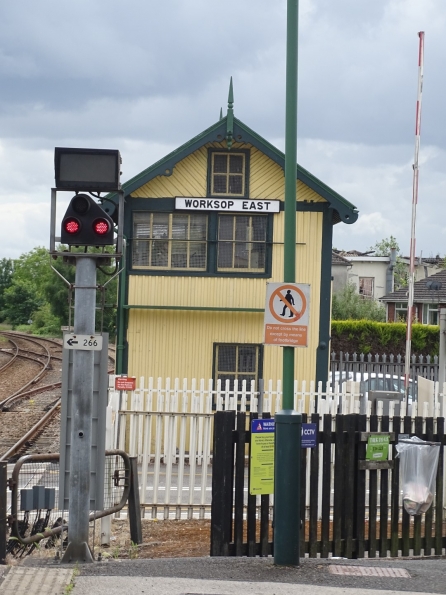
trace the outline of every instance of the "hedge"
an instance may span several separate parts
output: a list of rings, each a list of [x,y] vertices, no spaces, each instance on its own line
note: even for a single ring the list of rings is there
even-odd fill
[[[346,321],[332,321],[331,328],[331,351],[336,353],[340,351],[351,354],[356,353],[370,354],[404,355],[406,350],[406,323],[383,323],[366,320],[348,320]],[[416,324],[412,324],[411,355],[435,356],[439,354],[439,326]]]

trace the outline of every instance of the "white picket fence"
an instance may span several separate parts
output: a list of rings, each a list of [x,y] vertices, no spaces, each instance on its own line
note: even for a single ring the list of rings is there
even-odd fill
[[[266,383],[266,388],[261,395],[253,382],[248,386],[244,380],[239,387],[236,381],[233,391],[229,390],[229,381],[222,387],[220,380],[215,387],[212,380],[158,379],[149,378],[146,386],[144,377],[140,377],[139,388],[131,392],[118,392],[114,390],[114,377],[110,376],[107,448],[120,448],[137,457],[140,465],[140,499],[143,517],[149,512],[151,518],[204,518],[209,514],[211,499],[213,412],[222,410],[259,411],[259,398],[262,411],[272,414],[281,409],[282,391],[280,381]],[[344,414],[360,412],[360,400],[359,387],[357,383],[336,384],[333,392],[323,392],[321,383],[316,387],[314,382],[294,382],[294,409],[302,413],[336,414],[340,411]],[[437,417],[444,411],[445,399],[436,385],[433,397],[429,402],[424,402],[420,413],[424,417]],[[419,414],[416,402],[411,408],[410,414],[413,420]],[[406,405],[402,402],[400,415],[406,415]],[[382,403],[378,403],[377,415],[382,415]],[[394,404],[390,403],[390,418],[394,412]],[[367,404],[369,416],[371,403]]]

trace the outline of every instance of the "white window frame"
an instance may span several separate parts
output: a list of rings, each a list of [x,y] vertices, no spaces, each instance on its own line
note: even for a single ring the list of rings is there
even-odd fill
[[[439,325],[439,310],[438,303],[424,303],[422,310],[422,323],[428,325]],[[432,321],[432,317],[435,317],[435,321]]]

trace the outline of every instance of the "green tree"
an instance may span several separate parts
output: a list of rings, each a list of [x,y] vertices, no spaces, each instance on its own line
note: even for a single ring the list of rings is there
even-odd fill
[[[332,320],[369,320],[381,322],[385,322],[386,316],[384,306],[371,299],[365,299],[356,293],[356,289],[354,284],[350,283],[342,290],[333,294],[332,305]]]
[[[14,327],[20,324],[27,324],[29,319],[33,320],[30,331],[39,334],[61,335],[60,327],[68,325],[69,321],[69,301],[70,289],[68,283],[74,286],[75,278],[75,266],[64,261],[62,256],[56,259],[51,259],[48,250],[43,247],[38,247],[22,255],[13,264],[13,272],[10,285],[7,291],[8,295],[4,310],[4,315]],[[96,331],[101,330],[102,317],[103,321],[102,330],[109,332],[113,337],[115,331],[117,282],[117,277],[107,284],[104,292],[97,290]],[[97,285],[102,288],[115,272],[114,267],[98,266]],[[71,290],[71,306],[74,307],[74,290]],[[15,307],[19,302],[14,300],[22,300],[19,307]],[[52,270],[51,265],[57,270],[59,274]],[[105,305],[103,317],[101,308]],[[66,248],[60,245],[61,252]],[[73,316],[70,321],[73,325]],[[67,279],[68,284],[62,279]]]
[[[34,286],[30,283],[21,280],[12,283],[10,287],[4,292],[5,306],[4,312],[6,318],[14,328],[19,325],[26,324],[31,319],[34,312],[42,305],[42,301],[37,295]]]
[[[14,261],[14,266],[13,283],[20,282],[26,282],[31,284],[35,289],[39,296],[43,296],[44,292],[44,288],[48,283],[52,282],[54,273],[51,270],[49,253],[47,249],[43,247],[36,247],[29,252],[22,254],[19,258]]]
[[[4,296],[5,292],[12,283],[13,269],[13,263],[12,259],[4,258],[0,260],[0,323],[5,319],[4,308],[5,310],[5,300]]]
[[[375,243],[375,245],[370,247],[370,251],[374,251],[376,256],[390,256],[392,248],[396,250],[396,262],[394,270],[394,289],[396,290],[402,287],[406,287],[408,284],[408,267],[402,260],[402,256],[398,242],[395,237],[391,235],[391,236]]]

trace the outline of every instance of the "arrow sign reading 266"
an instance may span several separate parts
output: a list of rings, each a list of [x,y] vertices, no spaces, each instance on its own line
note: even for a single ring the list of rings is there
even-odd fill
[[[64,348],[68,349],[81,350],[92,350],[101,351],[103,343],[102,336],[100,335],[82,335],[70,334],[68,333],[64,335]]]
[[[284,283],[267,283],[264,325],[265,325],[265,344],[282,346],[303,347],[308,347],[308,334],[310,299],[310,285],[306,284]]]

